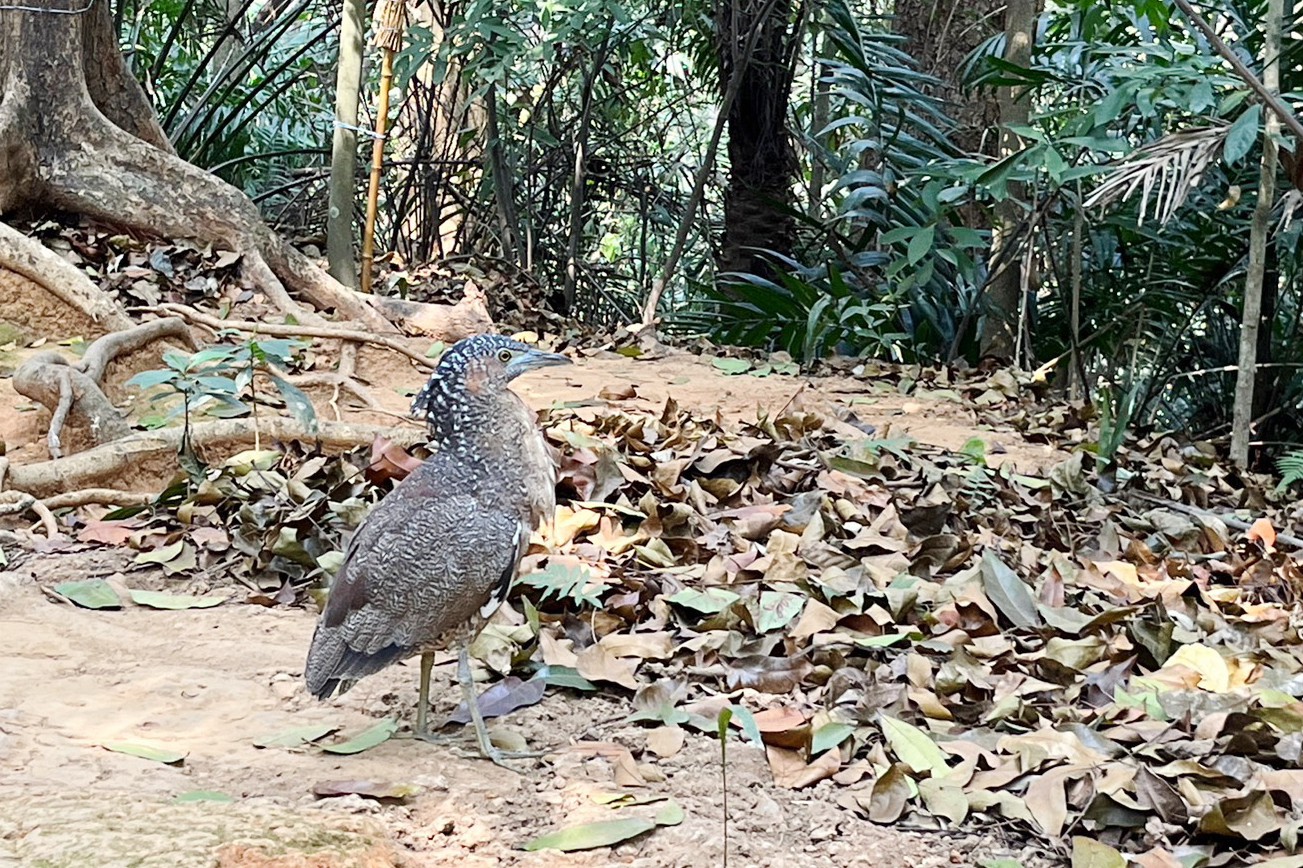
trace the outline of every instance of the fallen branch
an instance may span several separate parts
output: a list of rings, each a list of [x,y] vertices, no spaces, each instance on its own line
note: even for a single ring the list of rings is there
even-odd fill
[[[155,310],[177,316],[206,327],[216,332],[226,329],[278,337],[310,337],[361,343],[385,347],[406,356],[427,371],[432,371],[437,366],[436,362],[405,345],[401,339],[359,330],[329,327],[272,324],[238,320],[222,320],[181,305],[165,303],[157,306]]]
[[[142,464],[161,455],[175,454],[180,447],[183,429],[178,427],[146,432],[133,432],[119,439],[64,458],[24,465],[9,465],[7,476],[8,488],[29,493],[38,499],[52,498],[65,492],[94,487],[115,476],[130,475],[133,480],[139,480]],[[353,424],[322,421],[315,435],[291,418],[277,417],[259,419],[257,427],[248,419],[218,420],[190,425],[191,444],[197,449],[255,442],[255,430],[261,437],[284,442],[295,440],[316,444],[328,450],[342,451],[368,445],[380,434],[405,447],[425,442],[424,430],[406,430],[376,425]],[[5,476],[0,472],[0,484]]]
[[[1196,508],[1142,492],[1130,492],[1137,498],[1186,515],[1201,518],[1213,518],[1236,530],[1247,531],[1252,528],[1252,523],[1236,517],[1232,515]],[[1276,543],[1282,544],[1298,549],[1303,549],[1303,538],[1283,533],[1276,533]]]

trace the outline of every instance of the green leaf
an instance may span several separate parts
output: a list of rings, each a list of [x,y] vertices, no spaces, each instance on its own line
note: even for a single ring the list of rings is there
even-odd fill
[[[85,580],[65,582],[55,585],[53,591],[70,600],[77,605],[89,609],[109,609],[121,607],[121,601],[116,592],[102,579]]]
[[[1042,621],[1035,599],[1027,584],[998,558],[994,551],[988,549],[983,556],[981,564],[981,575],[985,592],[995,606],[1016,628],[1028,628],[1040,625]]]
[[[684,589],[667,598],[669,603],[693,609],[704,614],[716,614],[724,610],[740,599],[740,595],[718,588],[709,588],[704,591],[693,589]]]
[[[295,728],[255,739],[252,743],[254,747],[261,748],[283,747],[290,748],[296,747],[316,741],[336,731],[338,727],[331,724],[315,724]]]
[[[774,591],[765,591],[760,594],[759,605],[760,609],[755,629],[761,634],[786,627],[801,611],[804,606],[806,597],[800,594]]]
[[[907,253],[908,260],[911,265],[918,263],[931,251],[935,236],[935,227],[929,226],[924,228],[912,237],[909,243]]]
[[[172,800],[176,803],[185,803],[206,802],[229,803],[234,801],[234,797],[218,791],[200,790],[193,790],[178,795]]]
[[[139,553],[133,561],[137,564],[161,564],[171,561],[181,555],[185,545],[184,540],[178,540],[174,543],[155,549]]]
[[[812,734],[810,753],[812,756],[820,754],[839,745],[854,733],[855,727],[846,723],[830,722],[822,726]]]
[[[176,375],[174,371],[167,369],[161,369],[141,372],[132,377],[127,381],[126,385],[135,387],[145,390],[173,381]]]
[[[556,665],[545,665],[538,670],[534,677],[542,680],[549,686],[555,686],[585,691],[597,691],[597,685],[580,675],[577,670],[572,667]]]
[[[686,815],[684,810],[680,804],[674,800],[670,800],[656,812],[653,819],[657,826],[675,826],[681,824],[684,820]]]
[[[318,428],[317,418],[314,406],[306,394],[295,385],[275,375],[271,375],[271,379],[281,394],[291,415],[311,434],[316,435]]]
[[[751,369],[752,365],[750,361],[745,359],[717,357],[712,360],[712,365],[723,372],[728,375],[739,375],[744,373]]]
[[[132,601],[140,605],[162,610],[177,610],[215,607],[226,601],[228,597],[220,595],[196,596],[172,594],[145,590],[131,589],[129,593]]]
[[[574,826],[543,835],[526,843],[523,849],[530,851],[552,849],[568,852],[611,846],[641,835],[656,828],[657,823],[643,818],[629,817],[618,819],[594,822]]]
[[[349,755],[358,753],[371,749],[388,740],[398,729],[397,721],[391,718],[387,718],[350,739],[345,742],[323,746],[323,751],[334,754],[344,754]]]
[[[1223,150],[1223,158],[1227,163],[1235,164],[1251,150],[1258,138],[1261,115],[1261,105],[1255,104],[1244,111],[1231,126],[1224,141]]]
[[[135,742],[114,741],[103,743],[102,747],[111,751],[165,764],[179,764],[183,762],[188,752],[170,748],[159,747]]]
[[[946,753],[942,751],[926,732],[908,723],[880,713],[879,724],[888,743],[896,757],[916,773],[944,773],[949,770]]]
[[[755,719],[751,712],[743,706],[733,705],[726,708],[730,713],[730,717],[737,717],[740,722],[741,728],[753,745],[762,746],[762,737]]]

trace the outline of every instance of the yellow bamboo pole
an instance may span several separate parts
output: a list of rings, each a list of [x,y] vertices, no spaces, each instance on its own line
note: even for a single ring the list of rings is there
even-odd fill
[[[371,42],[383,51],[379,97],[376,117],[371,170],[361,258],[361,291],[366,293],[371,291],[375,225],[378,212],[379,185],[382,172],[388,120],[390,88],[392,84],[394,55],[401,47],[405,25],[406,9],[404,0],[386,0],[381,9],[379,24]]]

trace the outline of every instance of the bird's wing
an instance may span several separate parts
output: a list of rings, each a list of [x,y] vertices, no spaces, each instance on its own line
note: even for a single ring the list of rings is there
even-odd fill
[[[354,536],[324,613],[322,627],[339,630],[350,650],[373,655],[394,644],[413,649],[438,637],[441,633],[469,621],[494,599],[504,597],[514,575],[522,548],[520,519],[515,515],[488,507],[470,493],[446,494],[437,498],[403,498],[386,509],[383,501]]]

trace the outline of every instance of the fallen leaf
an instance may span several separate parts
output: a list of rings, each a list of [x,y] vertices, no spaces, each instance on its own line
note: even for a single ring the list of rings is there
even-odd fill
[[[1027,628],[1040,625],[1042,621],[1035,599],[1029,587],[1021,578],[1002,562],[993,550],[988,549],[983,555],[981,563],[981,575],[985,592],[995,606],[1016,628]]]
[[[349,755],[358,753],[371,749],[388,740],[398,729],[397,721],[392,718],[388,718],[361,732],[355,736],[343,742],[325,745],[321,749],[327,753]]]
[[[192,790],[178,795],[172,800],[176,803],[185,803],[206,802],[229,803],[234,801],[233,797],[229,795],[218,791],[200,790]]]
[[[546,691],[547,681],[536,677],[526,681],[516,676],[509,676],[494,684],[479,695],[477,704],[484,719],[500,717],[520,708],[534,705],[541,701]],[[471,717],[467,705],[463,701],[448,718],[450,722],[463,724],[470,723]]]
[[[137,589],[129,589],[129,595],[133,602],[146,607],[165,610],[177,610],[215,607],[226,601],[229,597],[225,595],[194,596],[173,594]]]
[[[332,724],[313,724],[287,730],[255,739],[252,743],[254,747],[261,748],[283,747],[290,748],[296,747],[316,741],[336,731],[338,727]]]
[[[909,780],[906,767],[900,763],[895,763],[883,774],[876,779],[872,788],[868,808],[869,819],[876,823],[885,824],[894,823],[903,813],[910,796]]]
[[[650,820],[633,817],[580,824],[537,837],[526,843],[523,848],[527,851],[551,849],[567,852],[611,846],[641,835],[656,828],[657,824]]]
[[[56,593],[66,598],[80,607],[91,609],[115,609],[121,607],[121,600],[111,586],[101,579],[84,580],[65,582],[55,585],[53,589]]]
[[[652,730],[647,733],[647,748],[662,759],[672,757],[680,752],[685,742],[686,734],[684,730],[677,726],[664,726]]]
[[[789,789],[799,789],[816,783],[835,774],[840,769],[840,754],[835,751],[830,751],[807,763],[800,752],[767,744],[766,753],[775,785]]]
[[[1126,868],[1126,858],[1116,850],[1106,844],[1084,837],[1072,837],[1071,868]]]
[[[892,751],[901,762],[915,773],[924,774],[943,774],[949,770],[946,753],[942,751],[927,733],[917,727],[884,714],[879,714],[878,719],[884,735]]]
[[[108,750],[160,763],[172,765],[182,763],[189,752],[174,748],[162,747],[135,742],[115,741],[102,743],[102,747]]]
[[[421,788],[411,784],[403,784],[384,781],[358,780],[329,780],[316,783],[312,789],[313,794],[323,798],[353,795],[379,800],[404,800],[421,792]]]

